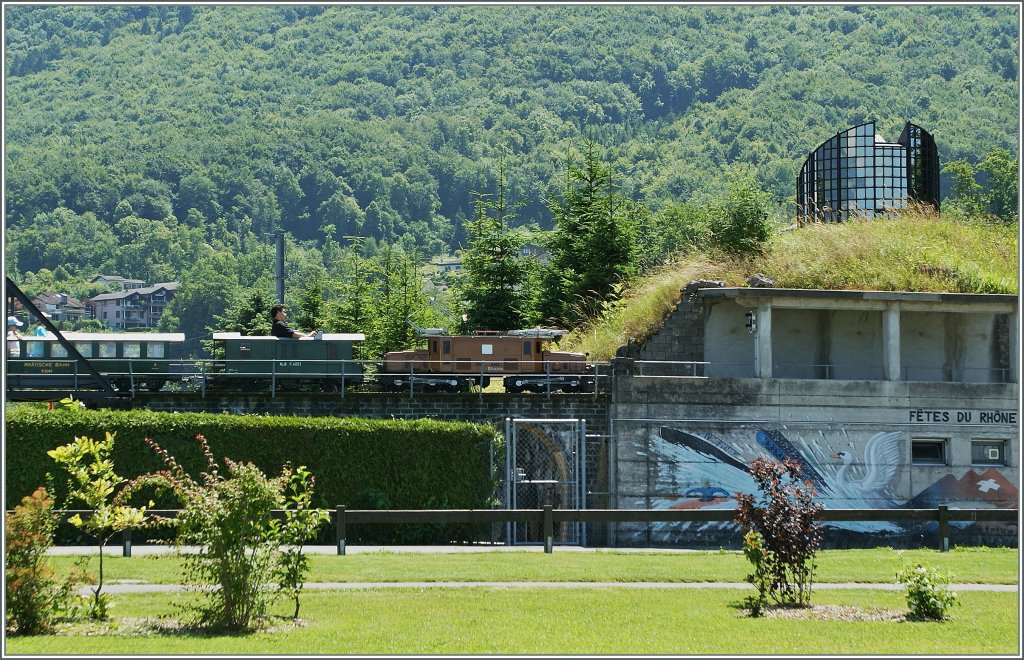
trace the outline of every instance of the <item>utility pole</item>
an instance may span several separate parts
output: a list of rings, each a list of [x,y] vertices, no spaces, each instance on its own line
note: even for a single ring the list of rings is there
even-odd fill
[[[285,304],[284,285],[284,231],[279,229],[276,233],[276,285],[277,301],[281,304]]]

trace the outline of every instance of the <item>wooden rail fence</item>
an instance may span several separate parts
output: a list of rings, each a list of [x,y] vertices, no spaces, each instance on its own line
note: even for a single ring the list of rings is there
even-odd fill
[[[685,510],[681,509],[555,509],[549,504],[540,509],[479,509],[409,510],[349,510],[339,504],[331,513],[331,520],[335,528],[337,555],[345,555],[347,526],[354,524],[440,524],[533,523],[542,525],[545,553],[553,552],[555,524],[571,522],[594,523],[638,522],[732,522],[739,512],[734,509]],[[1018,523],[1020,509],[952,509],[944,504],[934,509],[828,509],[820,511],[817,520],[822,521],[849,522],[897,521],[938,522],[938,550],[949,551],[949,522],[954,521]],[[131,557],[131,530],[127,530],[122,537],[123,556]],[[92,510],[63,510],[63,516],[90,515]],[[152,514],[172,517],[177,515],[178,510],[149,510]]]

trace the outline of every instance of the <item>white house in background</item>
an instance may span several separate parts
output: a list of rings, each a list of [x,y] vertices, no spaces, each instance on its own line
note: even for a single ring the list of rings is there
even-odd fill
[[[124,330],[156,327],[167,304],[171,301],[179,286],[179,282],[165,282],[146,287],[134,287],[113,293],[100,294],[87,301],[95,318],[114,330]]]

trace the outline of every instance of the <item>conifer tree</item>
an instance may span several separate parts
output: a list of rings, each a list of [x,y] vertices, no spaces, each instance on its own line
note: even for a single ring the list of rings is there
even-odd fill
[[[520,252],[524,242],[523,238],[508,226],[514,208],[508,203],[505,173],[505,162],[502,157],[499,161],[499,173],[496,198],[488,200],[486,195],[477,192],[474,204],[475,216],[468,226],[470,236],[468,248],[462,252],[462,268],[456,289],[465,314],[463,331],[471,331],[475,329],[506,330],[523,327],[530,295],[525,287],[527,270]]]
[[[616,188],[611,168],[601,162],[596,144],[588,139],[584,141],[583,163],[568,165],[566,188],[561,199],[548,200],[555,224],[549,243],[552,255],[544,277],[542,305],[542,314],[550,321],[575,325],[596,313],[604,303],[615,296],[616,286],[630,278],[635,270],[634,257],[636,205]]]

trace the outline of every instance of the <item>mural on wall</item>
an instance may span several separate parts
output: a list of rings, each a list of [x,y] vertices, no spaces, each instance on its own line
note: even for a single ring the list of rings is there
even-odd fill
[[[938,504],[951,503],[966,508],[1015,507],[1018,495],[1016,486],[994,468],[978,471],[969,468],[960,478],[951,472],[911,497],[900,497],[896,487],[908,466],[901,461],[901,433],[884,431],[871,434],[855,442],[844,429],[793,431],[736,429],[723,437],[708,431],[662,427],[648,438],[655,472],[653,508],[736,508],[738,494],[757,492],[749,473],[749,464],[755,457],[762,456],[780,460],[791,457],[802,466],[806,480],[814,486],[817,500],[827,509],[866,508],[935,508]],[[899,533],[905,529],[900,523],[883,521],[857,522],[827,521],[825,526],[854,532]],[[691,523],[703,529],[732,523]]]

